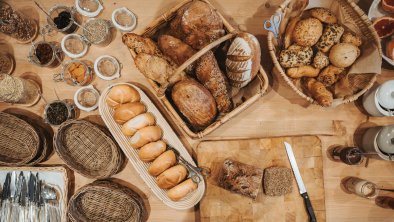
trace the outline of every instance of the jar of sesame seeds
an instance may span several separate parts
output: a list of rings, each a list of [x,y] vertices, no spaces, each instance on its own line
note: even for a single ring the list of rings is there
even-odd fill
[[[112,30],[113,27],[111,22],[107,20],[101,19],[90,19],[84,24],[83,34],[88,41],[92,44],[103,47],[106,46],[111,43],[112,39],[113,39]]]

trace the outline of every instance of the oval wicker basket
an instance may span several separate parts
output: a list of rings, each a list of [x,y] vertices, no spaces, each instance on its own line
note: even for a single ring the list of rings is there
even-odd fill
[[[83,120],[72,120],[62,123],[54,137],[54,146],[56,151],[59,156],[70,168],[88,178],[100,179],[109,177],[117,173],[122,166],[124,157],[117,145],[112,138],[105,133],[99,128],[91,123]]]
[[[25,165],[27,164],[35,158],[39,152],[41,146],[40,142],[40,138],[38,134],[34,128],[25,121],[13,115],[2,112],[0,112],[0,165],[16,166]]]
[[[352,19],[357,26],[364,37],[369,40],[373,42],[378,48],[380,56],[382,55],[382,51],[379,38],[371,22],[362,10],[351,0],[333,0],[338,2],[340,6],[346,13],[347,18]],[[302,87],[297,87],[293,80],[287,76],[284,69],[280,64],[277,57],[280,50],[278,46],[278,42],[272,32],[268,32],[268,46],[270,53],[272,59],[276,70],[283,78],[288,85],[300,96],[308,101],[313,104],[319,105],[312,97],[303,92]],[[361,90],[351,96],[343,98],[338,98],[334,99],[331,107],[335,107],[339,105],[355,101],[356,100],[372,87],[376,79],[377,73],[369,74],[366,86]],[[287,0],[279,6],[275,13],[281,13],[283,16],[283,13],[289,10],[292,0]],[[314,2],[315,5],[318,2]]]
[[[145,221],[147,217],[147,212],[142,198],[134,191],[115,182],[104,180],[106,181],[96,181],[81,188],[71,197],[68,206],[68,215],[70,220],[74,222],[86,221],[103,222],[138,222]]]

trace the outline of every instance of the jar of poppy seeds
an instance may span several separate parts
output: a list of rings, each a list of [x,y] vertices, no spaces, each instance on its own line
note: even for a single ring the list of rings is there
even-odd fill
[[[69,34],[73,33],[77,30],[78,26],[74,23],[78,23],[78,19],[76,11],[73,7],[69,7],[61,5],[56,5],[50,9],[49,12],[50,17],[47,18],[48,24],[54,29],[65,34]]]

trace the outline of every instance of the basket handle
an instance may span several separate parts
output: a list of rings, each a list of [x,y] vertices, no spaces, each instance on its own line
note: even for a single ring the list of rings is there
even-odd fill
[[[232,32],[224,36],[209,44],[195,54],[185,62],[174,72],[174,76],[176,76],[180,74],[182,72],[190,65],[200,58],[203,55],[213,48],[230,39],[234,37],[237,33],[238,32]]]

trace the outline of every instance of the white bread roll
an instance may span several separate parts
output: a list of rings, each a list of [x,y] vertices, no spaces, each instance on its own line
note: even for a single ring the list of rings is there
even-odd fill
[[[176,163],[176,157],[175,153],[171,150],[168,150],[155,159],[149,167],[148,171],[150,175],[155,176],[157,176],[172,166],[174,166]]]
[[[146,108],[142,103],[138,102],[130,102],[132,103],[127,103],[119,105],[115,110],[114,115],[114,120],[119,124],[123,124],[133,118],[142,113],[146,112]]]
[[[167,146],[165,142],[161,140],[158,141],[149,143],[145,145],[140,149],[138,154],[140,159],[145,162],[150,162],[154,160],[159,156],[165,151]]]
[[[188,171],[187,170],[184,166],[179,164],[179,165],[174,166],[166,170],[157,177],[156,181],[158,186],[163,189],[169,189],[175,186],[185,179],[187,175]]]
[[[140,96],[137,90],[136,90],[130,86],[126,85],[118,85],[113,87],[110,91],[107,96],[107,100],[106,101],[109,106],[114,107],[118,106],[120,104],[131,102],[135,102],[140,101]]]
[[[138,130],[148,126],[151,126],[155,124],[155,119],[152,113],[143,113],[131,119],[124,124],[121,129],[124,135],[129,136],[133,136],[137,131]]]
[[[187,180],[167,191],[167,194],[170,199],[174,201],[178,201],[180,200],[187,195],[197,189],[198,185],[191,180],[193,179],[189,179]]]
[[[137,131],[131,139],[131,146],[136,149],[137,149],[151,142],[153,142],[159,140],[162,136],[162,130],[157,126],[147,126]]]

